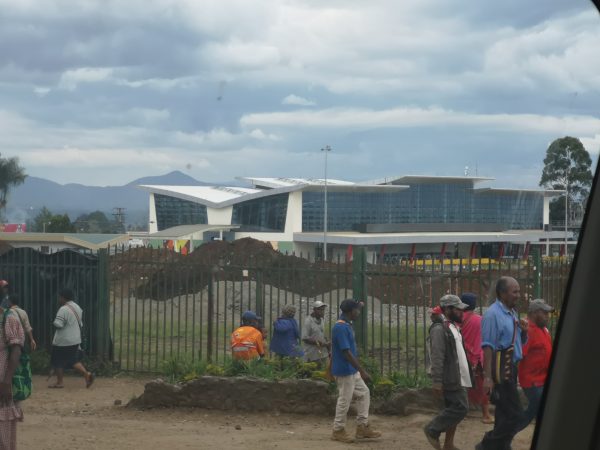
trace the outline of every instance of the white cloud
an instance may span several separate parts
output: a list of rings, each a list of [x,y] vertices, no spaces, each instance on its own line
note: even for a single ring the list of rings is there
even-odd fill
[[[283,105],[288,105],[309,106],[314,106],[317,104],[313,101],[305,98],[294,94],[290,94],[283,99],[282,102]]]
[[[46,87],[35,86],[34,91],[38,96],[43,97],[48,94],[51,90],[50,88]]]
[[[548,115],[526,114],[479,114],[448,110],[436,107],[426,109],[422,108],[396,108],[381,110],[375,110],[363,108],[336,108],[311,111],[305,110],[286,112],[258,113],[245,115],[241,119],[241,125],[249,127],[266,126],[302,128],[335,128],[365,130],[383,128],[401,128],[455,126],[463,126],[510,131],[518,130],[528,132],[555,133],[559,130],[564,134],[589,135],[600,129],[600,118],[589,116],[568,116],[560,117]]]
[[[600,155],[600,134],[597,134],[592,137],[581,137],[580,139],[582,143],[586,149],[592,156],[596,156]]]
[[[113,69],[109,68],[97,68],[84,67],[71,70],[68,70],[61,75],[59,83],[60,88],[72,91],[76,89],[79,84],[86,83],[95,83],[105,81],[111,79],[113,74]]]
[[[168,167],[183,167],[189,159],[173,149],[150,149],[104,148],[86,149],[66,147],[59,149],[51,148],[24,152],[21,156],[21,161],[26,165],[32,165],[50,168],[62,168],[67,161],[71,167],[77,167],[85,169],[119,167],[126,166],[140,168],[149,168],[163,170]],[[197,167],[209,167],[209,162],[204,159],[195,159],[194,162]]]
[[[276,141],[280,139],[277,135],[273,134],[268,134],[264,132],[260,129],[253,129],[249,134],[249,136],[255,139],[260,140],[267,140]]]
[[[162,122],[168,120],[170,117],[170,110],[165,109],[139,108],[132,108],[127,112],[126,116],[135,121],[141,121],[145,123],[149,123]]]

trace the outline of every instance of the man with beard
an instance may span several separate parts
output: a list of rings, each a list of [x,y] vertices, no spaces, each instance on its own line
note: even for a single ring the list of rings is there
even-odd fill
[[[467,388],[472,387],[471,374],[464,347],[461,333],[457,325],[461,323],[463,312],[468,306],[455,295],[445,295],[440,300],[440,304],[444,317],[444,322],[433,323],[430,329],[431,349],[431,374],[433,383],[432,387],[436,395],[443,398],[445,407],[424,429],[425,436],[432,447],[439,450],[442,448],[439,439],[441,434],[445,432],[444,450],[454,450],[454,437],[457,426],[465,417],[468,412]]]

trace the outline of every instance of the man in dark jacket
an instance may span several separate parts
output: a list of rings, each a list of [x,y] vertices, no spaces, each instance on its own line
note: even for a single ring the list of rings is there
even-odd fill
[[[285,305],[282,309],[282,316],[275,320],[273,326],[273,333],[270,346],[271,353],[282,358],[287,357],[292,358],[304,356],[300,343],[300,333],[297,321],[294,317],[297,309],[292,305]]]
[[[441,433],[446,433],[443,450],[454,450],[454,437],[457,425],[464,419],[468,411],[468,402],[466,389],[472,386],[470,369],[467,359],[460,332],[457,325],[462,322],[462,313],[468,307],[456,295],[446,295],[439,300],[445,320],[441,323],[437,322],[433,323],[430,329],[431,349],[431,373],[434,391],[438,397],[443,397],[445,407],[424,429],[425,435],[432,447],[439,450],[442,448],[439,440]]]

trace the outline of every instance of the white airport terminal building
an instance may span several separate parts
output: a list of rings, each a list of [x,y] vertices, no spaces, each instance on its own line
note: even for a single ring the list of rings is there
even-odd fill
[[[249,187],[140,185],[149,193],[149,237],[164,237],[177,238],[176,230],[185,229],[191,237],[196,230],[194,239],[205,241],[218,237],[230,240],[248,237],[270,242],[275,249],[320,258],[326,241],[328,257],[333,259],[350,255],[355,246],[366,247],[368,258],[387,261],[426,255],[454,257],[516,257],[528,254],[532,246],[541,245],[546,253],[554,241],[557,249],[565,239],[565,230],[552,230],[549,224],[549,203],[553,197],[561,195],[561,191],[530,189],[506,189],[485,186],[494,179],[481,177],[419,176],[408,175],[361,182],[327,179],[327,183],[322,179],[286,178],[238,178]],[[324,229],[325,204],[325,187],[327,191],[327,233]]]

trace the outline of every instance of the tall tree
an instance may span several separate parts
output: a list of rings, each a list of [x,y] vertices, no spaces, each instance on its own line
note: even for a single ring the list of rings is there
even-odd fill
[[[25,173],[24,168],[19,165],[19,161],[17,157],[7,158],[2,158],[0,153],[0,213],[6,206],[7,200],[10,189],[23,183],[27,176]]]
[[[544,167],[539,185],[551,189],[567,190],[569,207],[575,209],[583,207],[587,199],[592,182],[591,159],[580,140],[573,137],[567,136],[553,141],[547,149],[544,161]],[[550,220],[555,221],[564,220],[565,204],[565,195],[554,200],[550,206]]]
[[[76,230],[69,217],[67,214],[62,215],[53,213],[45,207],[43,207],[34,219],[32,224],[28,225],[28,229],[33,232],[63,233],[74,233]]]
[[[82,214],[75,220],[74,224],[78,232],[85,233],[124,233],[123,225],[114,220],[109,220],[106,215],[106,214],[100,211],[95,211],[88,214]]]

